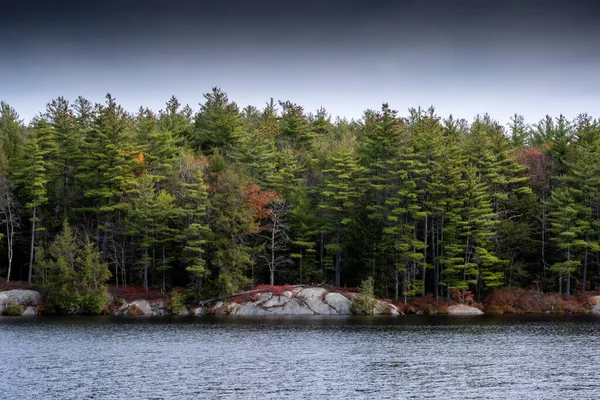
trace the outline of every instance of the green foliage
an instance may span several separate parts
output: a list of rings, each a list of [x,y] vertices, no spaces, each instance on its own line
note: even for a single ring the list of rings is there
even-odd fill
[[[285,262],[286,268],[277,271],[277,278],[288,282],[325,283],[354,286],[372,276],[378,296],[410,301],[448,297],[453,289],[486,295],[496,288],[537,286],[541,290],[555,290],[565,294],[592,289],[600,270],[600,122],[585,113],[570,121],[561,116],[530,124],[516,114],[506,128],[486,114],[471,121],[437,116],[434,109],[410,109],[404,117],[385,103],[378,111],[367,110],[360,120],[332,119],[324,108],[309,113],[292,101],[277,102],[272,99],[261,109],[250,105],[242,110],[220,88],[212,88],[196,113],[172,96],[158,113],[143,107],[131,115],[109,93],[104,103],[95,105],[80,96],[72,101],[57,96],[26,128],[13,108],[0,101],[0,171],[14,199],[14,209],[24,216],[10,234],[6,215],[0,212],[0,266],[3,271],[15,255],[11,276],[24,276],[36,257],[36,282],[51,294],[47,310],[96,312],[105,297],[106,267],[113,271],[111,282],[117,287],[139,284],[165,292],[171,287],[195,284],[193,291],[199,299],[226,294],[275,279],[264,267]],[[255,206],[256,194],[277,193],[283,207],[276,218],[267,212],[276,204]],[[67,218],[86,239],[67,239],[60,226]],[[281,240],[265,241],[268,230],[282,232]]]
[[[186,292],[176,291],[175,290],[170,293],[170,298],[169,309],[173,314],[177,314],[181,312],[186,310],[186,304],[188,300],[188,295]]]
[[[377,300],[374,296],[374,281],[372,277],[370,277],[365,280],[363,280],[361,284],[359,289],[360,293],[352,303],[350,309],[353,314],[365,314],[370,315],[374,314],[376,308],[378,304]]]
[[[20,316],[22,315],[24,311],[24,307],[20,304],[16,303],[8,303],[3,310],[2,315],[11,316]]]
[[[35,268],[39,278],[42,282],[41,286],[46,302],[46,312],[64,314],[99,314],[109,298],[105,283],[110,278],[111,274],[106,264],[100,262],[100,254],[88,237],[78,241],[69,224],[65,221],[61,232],[49,246],[47,250],[38,257]]]
[[[206,154],[210,154],[214,150],[230,148],[235,146],[241,134],[241,118],[237,104],[229,101],[227,95],[219,87],[213,87],[211,93],[204,94],[205,101],[195,119],[195,136],[193,142],[195,148],[202,151]]]

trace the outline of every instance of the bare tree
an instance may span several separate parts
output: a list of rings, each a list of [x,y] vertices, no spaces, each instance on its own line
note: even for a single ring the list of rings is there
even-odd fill
[[[268,214],[268,223],[263,229],[264,234],[260,235],[266,240],[265,252],[258,257],[266,261],[270,274],[270,285],[274,285],[274,275],[276,270],[285,265],[293,263],[285,251],[287,249],[287,245],[290,241],[287,232],[289,228],[287,224],[283,222],[283,217],[289,212],[290,208],[288,204],[284,201],[277,201],[272,206]]]
[[[9,282],[11,273],[14,250],[13,250],[15,230],[19,227],[19,218],[17,210],[17,206],[10,186],[8,180],[5,175],[0,175],[0,225],[3,226],[7,242],[8,261],[7,282]]]

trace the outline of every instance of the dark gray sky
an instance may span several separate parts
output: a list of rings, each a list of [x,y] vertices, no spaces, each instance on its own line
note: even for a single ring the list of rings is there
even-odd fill
[[[195,109],[212,86],[220,86],[242,107],[249,104],[261,107],[270,98],[294,101],[312,112],[323,105],[333,116],[360,117],[366,108],[379,108],[384,100],[403,115],[409,107],[435,106],[439,114],[468,118],[487,112],[504,123],[515,112],[523,114],[528,122],[535,122],[547,114],[574,117],[581,111],[600,116],[600,6],[593,1],[454,1],[404,0],[262,1],[234,0],[226,1],[126,0],[70,1],[22,0],[3,3],[0,15],[0,98],[15,107],[26,121],[44,109],[46,103],[60,95],[72,99],[79,95],[100,103],[108,91],[131,112],[143,105],[158,111],[172,94]]]

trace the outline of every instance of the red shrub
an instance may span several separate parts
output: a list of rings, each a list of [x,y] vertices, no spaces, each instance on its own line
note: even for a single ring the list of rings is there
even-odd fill
[[[3,290],[24,289],[28,289],[32,286],[26,281],[19,281],[13,280],[7,283],[6,279],[0,278],[0,290],[5,291]]]
[[[569,300],[565,300],[561,295],[554,293],[546,294],[534,290],[516,289],[508,289],[496,289],[492,294],[488,295],[484,302],[486,312],[490,314],[548,313],[585,313],[589,312],[591,305],[587,296],[574,297]]]
[[[168,301],[168,296],[164,293],[157,291],[150,290],[146,291],[142,288],[138,287],[129,286],[127,287],[111,287],[109,290],[113,295],[115,299],[123,299],[127,302],[129,302],[140,299],[149,300],[163,300]]]
[[[447,312],[448,305],[441,297],[437,302],[433,296],[429,295],[430,296],[420,297],[410,300],[403,308],[406,313],[421,314],[446,314]],[[403,304],[400,301],[399,304]]]
[[[293,287],[290,285],[277,286],[275,285],[259,285],[255,288],[257,289],[258,293],[265,293],[270,292],[274,294],[272,295],[278,296],[282,296],[284,291],[289,291],[293,293]]]
[[[249,294],[244,294],[246,295],[235,296],[230,299],[231,301],[239,304],[242,304],[252,300],[251,295]]]

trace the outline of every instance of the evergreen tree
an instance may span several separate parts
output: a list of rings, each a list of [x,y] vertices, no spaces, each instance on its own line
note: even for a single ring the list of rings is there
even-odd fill
[[[0,104],[0,171],[7,171],[8,169],[9,161],[15,161],[22,153],[25,140],[22,123],[17,112],[6,103],[2,101]]]
[[[321,206],[328,215],[328,220],[329,231],[333,234],[334,242],[327,247],[335,253],[335,285],[340,287],[341,281],[341,266],[343,249],[342,236],[342,228],[352,220],[352,212],[355,206],[357,200],[361,194],[362,181],[361,176],[363,169],[358,163],[352,144],[348,143],[340,146],[339,152],[331,155],[329,167],[323,170],[325,188],[322,193],[325,201]]]
[[[204,93],[205,103],[200,105],[201,107],[195,118],[195,136],[193,142],[195,149],[201,151],[205,154],[210,154],[215,150],[224,150],[237,147],[236,146],[241,134],[241,117],[237,104],[229,101],[227,94],[217,87],[214,87],[211,93]]]
[[[191,275],[196,284],[196,290],[200,293],[203,288],[203,279],[209,275],[205,256],[208,240],[211,234],[207,219],[208,195],[208,186],[205,182],[203,175],[203,169],[208,165],[203,158],[195,158],[192,154],[184,152],[179,161],[179,181],[182,189],[178,190],[177,200],[182,210],[183,225],[182,238],[184,245],[181,258],[187,270]]]
[[[45,120],[38,118],[34,122],[29,139],[25,146],[23,155],[18,161],[17,167],[15,170],[15,181],[21,188],[24,196],[27,200],[25,206],[30,214],[31,229],[29,263],[28,282],[31,283],[32,279],[34,256],[35,240],[36,232],[45,229],[42,225],[37,223],[40,221],[40,207],[48,202],[48,194],[47,187],[53,167],[52,163],[54,159],[57,148],[52,129]]]
[[[46,306],[50,312],[65,314],[77,313],[86,314],[99,314],[109,298],[105,283],[110,277],[110,272],[107,265],[100,262],[100,255],[93,243],[88,238],[78,241],[69,224],[65,220],[62,232],[57,235],[46,251],[39,252],[43,255],[36,264],[36,272],[41,275],[42,289],[45,296]]]

